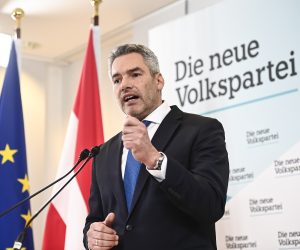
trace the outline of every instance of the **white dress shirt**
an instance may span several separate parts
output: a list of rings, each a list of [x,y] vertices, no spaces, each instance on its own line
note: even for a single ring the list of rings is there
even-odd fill
[[[153,137],[158,128],[163,120],[166,116],[171,110],[171,109],[167,104],[165,101],[163,103],[144,119],[144,120],[151,121],[150,125],[147,128],[148,134],[151,141]],[[161,166],[161,170],[150,170],[146,168],[149,173],[154,176],[156,180],[160,182],[164,180],[165,178],[167,166],[167,157],[165,156]],[[123,150],[121,164],[122,177],[124,180],[124,176],[126,163],[128,153],[128,149],[127,149],[123,147]]]

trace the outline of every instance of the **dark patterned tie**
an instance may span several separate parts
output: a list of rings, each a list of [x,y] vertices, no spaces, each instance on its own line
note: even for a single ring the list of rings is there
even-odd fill
[[[134,158],[131,151],[129,149],[128,154],[125,169],[124,180],[124,184],[126,199],[128,212],[129,211],[131,210],[131,204],[136,184],[140,169],[141,165],[141,163]],[[151,122],[149,121],[144,120],[143,123],[148,127]]]

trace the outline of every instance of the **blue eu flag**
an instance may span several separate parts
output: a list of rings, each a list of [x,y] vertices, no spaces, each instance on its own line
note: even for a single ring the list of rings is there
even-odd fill
[[[2,91],[0,98],[0,213],[19,201],[24,199],[29,196],[29,183],[27,171],[27,166],[25,142],[23,116],[21,99],[18,67],[15,41],[13,41],[8,66],[6,70]],[[15,241],[19,233],[23,230],[26,223],[31,217],[30,205],[29,202],[24,205],[19,207],[0,219],[0,250],[12,250]],[[22,250],[34,250],[32,232],[32,228],[30,227],[25,238]]]

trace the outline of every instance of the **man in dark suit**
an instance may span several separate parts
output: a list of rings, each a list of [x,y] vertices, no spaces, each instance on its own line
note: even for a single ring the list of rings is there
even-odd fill
[[[159,70],[157,58],[151,50],[141,45],[128,44],[119,47],[112,52],[110,59],[110,74],[113,84],[116,97],[123,111],[126,115],[122,131],[103,145],[93,164],[92,182],[89,202],[90,210],[84,230],[84,244],[87,249],[155,250],[216,249],[215,228],[215,222],[222,217],[225,205],[229,171],[229,167],[223,127],[217,120],[193,114],[184,113],[175,106],[169,107],[162,99],[161,94],[164,84],[164,80]]]

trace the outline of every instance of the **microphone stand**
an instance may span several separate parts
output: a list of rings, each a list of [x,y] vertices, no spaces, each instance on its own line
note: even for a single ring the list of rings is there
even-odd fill
[[[14,244],[13,249],[14,250],[20,250],[22,247],[24,238],[25,238],[27,231],[27,230],[34,219],[46,208],[48,204],[50,204],[53,199],[73,180],[81,171],[91,158],[95,157],[99,152],[100,148],[100,146],[96,146],[92,148],[87,158],[84,162],[71,178],[51,197],[39,210],[26,224],[22,232],[18,235],[17,239]]]
[[[14,205],[0,214],[0,218],[5,215],[7,214],[16,208],[20,206],[29,200],[42,192],[46,190],[69,175],[69,174],[73,172],[73,171],[78,165],[81,162],[89,156],[90,152],[88,149],[84,149],[80,154],[78,161],[76,163],[71,170],[66,173],[66,174],[48,185],[35,193],[31,195],[19,202]]]

